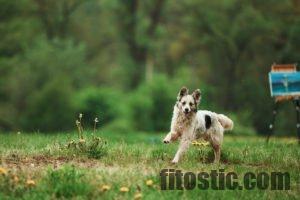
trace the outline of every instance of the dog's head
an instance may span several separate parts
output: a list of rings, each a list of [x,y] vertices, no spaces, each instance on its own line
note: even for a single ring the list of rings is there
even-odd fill
[[[177,99],[177,105],[180,111],[187,115],[188,114],[193,112],[197,112],[197,107],[200,102],[201,98],[201,94],[200,89],[195,90],[192,94],[188,94],[188,90],[186,87],[182,87],[180,91],[179,92]]]

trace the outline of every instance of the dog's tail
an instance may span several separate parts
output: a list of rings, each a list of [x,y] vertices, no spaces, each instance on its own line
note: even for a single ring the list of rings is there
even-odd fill
[[[219,121],[225,130],[232,130],[234,125],[233,121],[228,117],[222,114],[217,114],[218,121]]]

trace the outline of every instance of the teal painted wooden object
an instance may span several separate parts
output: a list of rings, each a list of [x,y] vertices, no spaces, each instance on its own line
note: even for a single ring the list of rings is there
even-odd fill
[[[269,80],[271,95],[272,97],[281,96],[300,95],[300,72],[270,72],[269,75]]]

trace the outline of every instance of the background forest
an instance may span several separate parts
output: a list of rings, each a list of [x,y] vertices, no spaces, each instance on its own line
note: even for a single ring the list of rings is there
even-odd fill
[[[28,132],[54,132],[74,129],[77,114],[83,112],[85,125],[92,127],[94,117],[98,117],[103,128],[126,133],[133,131],[160,132],[168,130],[173,107],[179,88],[184,85],[192,90],[198,88],[202,90],[202,102],[199,108],[228,113],[234,120],[236,125],[234,133],[241,134],[267,134],[273,100],[270,96],[267,76],[272,63],[297,63],[300,59],[300,0],[294,0],[155,0],[20,0],[16,1],[0,0],[0,131],[5,132],[15,131]],[[292,103],[285,103],[278,116],[276,134],[296,135],[295,117],[296,113]]]

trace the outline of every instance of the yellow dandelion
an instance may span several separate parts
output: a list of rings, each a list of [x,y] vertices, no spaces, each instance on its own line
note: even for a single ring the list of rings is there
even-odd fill
[[[150,179],[146,181],[146,185],[148,186],[152,186],[153,184],[153,180]]]
[[[203,141],[198,141],[194,140],[193,142],[192,140],[192,145],[197,146],[208,146],[209,144],[209,142]]]
[[[142,198],[142,193],[136,193],[134,196],[134,200],[138,200]]]
[[[123,193],[129,192],[129,188],[127,187],[121,187],[120,190],[120,192],[125,192]]]
[[[4,168],[0,167],[0,175],[6,175],[7,174],[7,170]]]
[[[100,188],[100,189],[102,192],[110,190],[111,186],[107,185],[102,185]]]
[[[83,139],[79,139],[79,143],[85,143],[85,140]]]
[[[34,187],[36,184],[34,180],[29,179],[26,181],[26,185],[29,187]]]
[[[209,142],[206,142],[204,141],[200,144],[203,146],[208,146],[209,144]]]
[[[19,181],[19,179],[17,175],[13,175],[13,178],[12,179],[14,183],[18,183]]]

